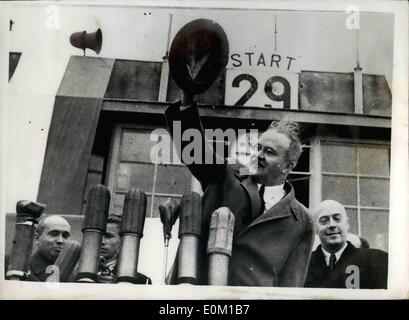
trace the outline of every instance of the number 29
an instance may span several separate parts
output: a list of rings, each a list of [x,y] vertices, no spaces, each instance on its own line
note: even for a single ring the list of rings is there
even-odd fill
[[[289,82],[284,78],[280,76],[271,76],[266,82],[264,87],[264,91],[267,97],[273,101],[279,102],[283,101],[283,109],[290,109],[291,91],[291,87]],[[243,95],[234,105],[244,105],[254,94],[258,88],[258,82],[256,78],[249,74],[241,74],[234,78],[232,85],[234,87],[239,87],[242,81],[246,81],[250,82],[250,87]],[[275,83],[281,83],[284,89],[281,94],[274,94],[273,89]],[[266,107],[272,107],[268,104],[265,104]]]

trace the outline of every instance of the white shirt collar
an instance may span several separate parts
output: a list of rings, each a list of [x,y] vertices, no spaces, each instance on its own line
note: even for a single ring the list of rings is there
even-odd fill
[[[117,264],[117,260],[119,259],[114,259],[110,261],[106,263],[105,262],[105,266],[109,268],[111,271],[114,270]]]
[[[336,262],[338,262],[342,254],[347,246],[347,242],[345,242],[344,246],[335,253],[336,258]],[[329,261],[331,254],[324,249],[322,245],[321,244],[321,248],[324,254],[327,266],[329,266]]]
[[[284,187],[284,183],[279,185],[273,186],[264,186],[265,188],[264,194],[263,198],[265,203],[265,210],[264,212],[268,210],[277,203],[284,197],[285,193]],[[258,183],[258,188],[260,189],[262,185]]]

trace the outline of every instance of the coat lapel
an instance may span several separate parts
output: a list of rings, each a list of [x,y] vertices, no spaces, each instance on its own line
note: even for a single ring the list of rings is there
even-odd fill
[[[253,218],[258,216],[259,212],[261,208],[261,202],[257,184],[252,180],[250,176],[246,177],[243,181],[241,176],[238,176],[241,181],[240,182],[240,183],[243,188],[247,193],[251,204],[251,215]]]
[[[30,261],[30,265],[32,270],[35,275],[38,275],[46,272],[46,269],[48,265],[52,265],[52,263],[44,259],[37,251],[31,258]]]
[[[336,265],[340,265],[345,263],[349,260],[351,255],[353,255],[356,251],[357,249],[348,241],[347,240],[347,245],[343,252],[342,253],[339,259],[336,263]]]
[[[296,219],[300,218],[299,217],[299,209],[294,201],[294,193],[293,189],[290,184],[286,183],[285,186],[286,191],[286,195],[277,203],[263,214],[259,216],[251,223],[249,227],[253,226],[253,225],[271,220],[282,218],[289,216],[293,213]]]
[[[330,271],[325,259],[325,256],[322,250],[322,245],[320,244],[315,251],[315,259],[311,258],[311,262],[314,261],[314,263],[310,263],[311,272],[313,275],[314,281],[314,285],[318,287],[322,285],[323,281],[326,281],[330,273]]]
[[[237,236],[241,235],[256,225],[272,220],[282,218],[290,216],[292,213],[297,221],[300,217],[300,210],[296,203],[293,189],[290,183],[285,184],[286,195],[276,204],[263,214],[259,215],[261,204],[260,196],[258,190],[257,184],[252,181],[250,176],[249,178],[243,181],[242,184],[245,189],[248,193],[250,197],[252,206],[252,216],[257,218],[253,220],[250,224],[240,232]]]
[[[288,202],[289,201],[284,201],[282,200],[267,211],[254,220],[248,227],[249,228],[250,228],[260,223],[263,223],[272,220],[287,217],[291,215],[291,208]]]
[[[318,272],[321,272],[323,270],[327,270],[328,268],[325,258],[325,256],[322,250],[322,246],[323,245],[319,244],[315,251],[316,253],[316,268]]]

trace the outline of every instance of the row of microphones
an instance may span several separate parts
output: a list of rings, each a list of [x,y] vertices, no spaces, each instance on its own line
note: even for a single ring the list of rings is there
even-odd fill
[[[66,282],[70,281],[94,283],[98,281],[102,239],[105,233],[110,203],[110,191],[105,185],[97,185],[89,190],[82,230],[82,245],[75,241],[67,241],[54,264],[59,276],[55,281]],[[177,261],[178,272],[175,283],[180,284],[198,284],[200,257],[200,243],[202,235],[202,207],[200,195],[194,192],[190,192],[183,195],[179,203],[170,198],[159,205],[160,219],[163,225],[164,245],[164,258],[163,285],[167,269],[168,248],[173,225],[179,218],[179,247]],[[142,237],[145,223],[147,198],[145,193],[137,188],[132,188],[125,194],[124,207],[120,229],[121,243],[116,273],[118,283],[137,283],[137,270],[139,255],[140,241]],[[28,201],[18,201],[17,206],[17,213],[15,227],[15,235],[8,268],[6,278],[12,280],[27,280],[29,271],[29,258],[32,252],[34,239],[35,227],[46,206],[44,204]],[[234,214],[227,208],[220,208],[212,214],[208,237],[207,250],[209,262],[208,285],[227,285],[229,259],[231,255],[234,223]]]

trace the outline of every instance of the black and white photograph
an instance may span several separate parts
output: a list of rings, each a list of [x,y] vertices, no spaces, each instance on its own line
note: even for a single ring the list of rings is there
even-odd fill
[[[408,117],[408,7],[407,1],[181,1],[61,1],[5,2],[2,6],[0,107],[1,111],[1,266],[0,297],[32,299],[165,299],[404,299],[409,292]]]

